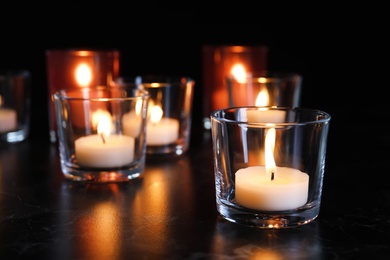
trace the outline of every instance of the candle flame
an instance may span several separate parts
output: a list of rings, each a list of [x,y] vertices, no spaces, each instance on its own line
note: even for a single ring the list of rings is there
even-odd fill
[[[241,83],[245,83],[246,81],[246,77],[247,75],[245,67],[240,63],[236,63],[232,68],[231,70],[231,74],[237,81],[237,82]]]
[[[163,111],[160,106],[156,105],[151,108],[151,114],[150,119],[152,123],[157,123],[161,120],[163,113]]]
[[[81,63],[76,67],[75,74],[76,80],[80,87],[86,87],[91,83],[92,79],[92,73],[91,69],[89,65],[85,63]]]
[[[258,95],[256,99],[256,103],[255,101],[256,106],[267,106],[269,103],[269,96],[268,92],[265,88],[261,90]]]
[[[97,129],[97,133],[102,136],[102,137],[110,135],[112,128],[112,119],[111,115],[108,111],[98,110],[92,115],[92,123],[94,127],[95,125]]]
[[[267,174],[271,174],[271,180],[273,180],[274,175],[276,172],[276,166],[274,156],[274,151],[276,135],[276,131],[275,128],[269,128],[266,133],[265,142],[265,166]]]

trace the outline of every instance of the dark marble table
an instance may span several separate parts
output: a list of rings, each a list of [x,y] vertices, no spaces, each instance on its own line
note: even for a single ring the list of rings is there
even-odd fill
[[[129,183],[97,185],[71,182],[64,179],[60,170],[57,147],[43,138],[31,138],[24,142],[15,144],[0,144],[0,259],[73,259],[376,259],[390,259],[390,172],[389,168],[390,142],[389,130],[385,126],[374,128],[370,124],[356,125],[345,116],[332,118],[328,147],[321,211],[319,217],[313,222],[297,228],[268,230],[252,228],[228,222],[220,218],[216,210],[212,150],[210,134],[207,130],[193,132],[190,150],[183,157],[167,160],[147,160],[144,177]]]

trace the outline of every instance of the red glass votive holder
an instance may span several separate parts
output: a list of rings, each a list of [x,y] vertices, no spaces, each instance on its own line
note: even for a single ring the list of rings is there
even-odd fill
[[[247,72],[258,75],[267,70],[268,56],[268,47],[263,45],[249,46],[236,45],[232,46],[218,45],[220,46],[205,45],[202,49],[202,74],[203,104],[203,125],[205,129],[211,129],[210,119],[210,115],[213,111],[224,108],[229,107],[229,96],[226,80],[229,76],[242,77],[246,77]]]
[[[53,95],[56,91],[61,89],[65,90],[101,86],[109,86],[116,80],[119,75],[120,54],[118,50],[99,50],[77,49],[55,49],[46,51],[48,89],[49,101],[48,99],[49,117],[49,133],[50,141],[54,143],[57,141],[57,131]]]

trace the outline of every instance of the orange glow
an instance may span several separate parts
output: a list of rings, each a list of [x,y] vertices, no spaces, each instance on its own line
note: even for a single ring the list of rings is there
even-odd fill
[[[76,68],[75,72],[75,76],[77,84],[82,87],[86,87],[91,83],[92,79],[92,72],[90,66],[87,65],[89,64],[84,63],[80,63]]]
[[[255,105],[258,106],[267,106],[269,103],[269,96],[268,92],[265,88],[261,90],[258,95],[256,99]]]
[[[237,82],[241,83],[245,83],[246,81],[246,77],[247,75],[246,70],[243,64],[239,63],[235,63],[237,64],[234,64],[231,70],[231,74]]]
[[[102,110],[98,109],[97,111],[92,114],[92,124],[95,129],[97,129],[98,134],[102,134],[106,136],[110,135],[112,128],[112,119],[111,114],[107,111]]]
[[[276,135],[276,131],[275,128],[271,128],[267,131],[265,141],[265,166],[267,174],[271,175],[273,172],[275,175],[276,171],[276,166],[274,156],[274,151]]]
[[[151,108],[151,113],[150,120],[152,123],[156,123],[160,122],[161,119],[163,114],[163,111],[160,106],[156,105]]]
[[[121,242],[121,225],[118,210],[113,203],[100,203],[93,209],[83,224],[82,227],[88,235],[82,242],[82,246],[89,249],[87,251],[91,253],[91,258],[98,259],[117,259]]]
[[[281,255],[278,251],[271,249],[260,249],[255,251],[252,259],[259,259],[276,260],[280,260],[284,259],[283,255]]]
[[[169,242],[167,238],[169,233],[169,224],[167,224],[166,216],[169,216],[171,208],[166,206],[169,205],[169,193],[171,189],[170,183],[162,178],[166,173],[164,168],[159,167],[153,168],[154,167],[148,169],[148,177],[143,184],[144,188],[137,194],[130,210],[130,214],[134,215],[134,220],[136,220],[133,226],[137,226],[139,230],[143,230],[139,234],[139,239],[143,240],[148,239],[149,247],[158,250],[166,250],[169,246]]]

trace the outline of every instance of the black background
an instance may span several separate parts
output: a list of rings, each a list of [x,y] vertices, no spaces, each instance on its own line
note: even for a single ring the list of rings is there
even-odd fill
[[[31,140],[15,146],[6,144],[0,147],[0,159],[3,163],[1,186],[1,196],[0,255],[37,256],[41,259],[67,259],[91,256],[101,244],[92,243],[90,248],[81,243],[95,237],[93,225],[99,225],[101,216],[92,212],[96,206],[109,201],[118,205],[126,223],[121,231],[126,237],[117,256],[132,256],[142,258],[197,256],[208,255],[217,256],[232,255],[243,245],[271,246],[292,257],[298,252],[310,257],[312,251],[321,259],[389,259],[389,231],[390,179],[388,164],[390,152],[389,109],[389,14],[387,6],[381,6],[372,1],[356,4],[306,1],[299,5],[293,1],[250,1],[194,3],[186,1],[176,3],[141,1],[56,1],[41,3],[30,1],[26,3],[14,0],[11,4],[2,0],[0,7],[0,69],[28,69],[32,75],[32,103]],[[296,230],[261,232],[217,220],[217,212],[209,209],[214,208],[214,182],[212,172],[212,152],[210,139],[204,139],[194,131],[195,139],[183,161],[148,162],[144,185],[132,185],[117,189],[112,186],[84,187],[62,181],[59,159],[53,147],[36,138],[48,138],[47,92],[45,51],[54,48],[114,48],[121,51],[121,75],[156,74],[187,75],[193,77],[196,83],[193,117],[193,128],[202,129],[202,47],[206,44],[231,45],[267,45],[269,49],[269,69],[301,73],[303,77],[301,106],[325,110],[332,116],[328,141],[323,199],[320,216],[316,222]],[[157,180],[163,186],[161,196],[171,198],[160,204],[146,203],[143,207],[146,215],[131,212],[137,194],[146,195],[155,190]],[[160,207],[166,209],[158,219],[150,217],[156,215]],[[161,224],[167,235],[154,231]],[[145,201],[155,196],[144,196]]]
[[[31,137],[46,136],[48,127],[47,120],[47,92],[45,51],[54,48],[112,48],[121,51],[121,75],[155,74],[186,75],[194,78],[196,82],[193,122],[194,127],[201,127],[202,77],[201,57],[202,47],[207,44],[224,45],[267,45],[269,49],[269,69],[301,73],[304,79],[301,106],[324,110],[332,115],[333,124],[348,122],[354,125],[358,121],[382,119],[386,115],[388,84],[386,67],[388,67],[387,49],[388,19],[384,14],[385,8],[381,6],[336,5],[328,3],[313,5],[257,2],[251,4],[241,1],[231,3],[223,2],[214,5],[202,3],[157,3],[145,1],[141,3],[112,1],[58,1],[50,3],[15,2],[2,4],[0,19],[1,26],[0,41],[0,68],[5,69],[27,68],[32,74],[32,117]],[[366,112],[368,108],[376,108],[374,113]]]

